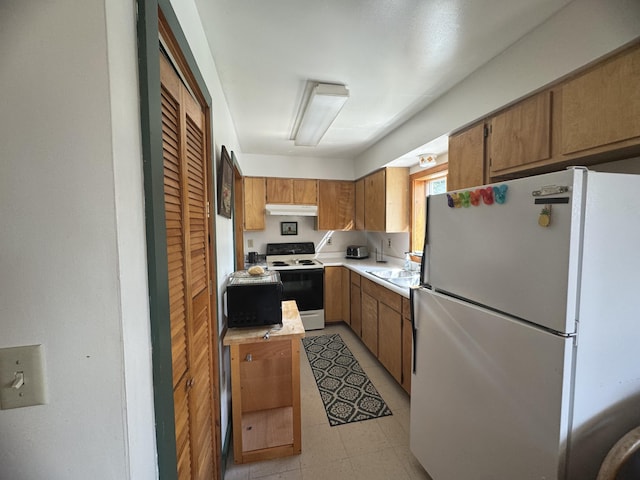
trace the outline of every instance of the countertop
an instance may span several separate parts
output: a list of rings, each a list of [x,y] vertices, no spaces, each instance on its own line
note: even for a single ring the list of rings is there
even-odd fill
[[[318,259],[325,267],[338,266],[343,266],[384,287],[401,295],[406,298],[409,298],[409,288],[400,287],[385,280],[368,273],[368,271],[383,270],[399,268],[404,268],[404,260],[393,257],[386,257],[387,263],[378,263],[373,256],[365,259],[349,259],[345,258],[344,254],[335,253],[317,254]]]
[[[267,340],[271,339],[276,340],[290,339],[296,337],[301,338],[305,337],[305,331],[295,300],[282,301],[282,329],[277,326],[269,326],[233,328],[229,328],[226,332],[223,339],[223,345],[227,346],[235,344],[252,343],[261,338]],[[268,331],[269,337],[264,336]]]

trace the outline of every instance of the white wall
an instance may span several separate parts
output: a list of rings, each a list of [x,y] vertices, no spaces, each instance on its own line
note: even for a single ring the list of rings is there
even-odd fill
[[[244,176],[283,176],[291,178],[305,178],[351,180],[355,180],[353,160],[347,159],[335,159],[304,157],[292,157],[273,155],[243,154],[241,159],[241,170]]]
[[[636,0],[575,0],[539,27],[452,88],[445,94],[396,130],[375,144],[355,160],[355,175],[359,177],[444,134],[449,133],[506,105],[601,57],[640,36],[640,2]]]
[[[0,83],[3,87],[0,123],[0,312],[0,347],[44,344],[48,393],[47,405],[0,411],[0,478],[15,479],[39,478],[148,479],[156,477],[146,265],[143,214],[134,5],[131,0],[91,0],[83,1],[7,1],[0,3]]]

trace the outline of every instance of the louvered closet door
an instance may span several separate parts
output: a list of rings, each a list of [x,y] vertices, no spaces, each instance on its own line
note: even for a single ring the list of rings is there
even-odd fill
[[[174,402],[178,467],[179,479],[214,479],[215,475],[212,363],[212,317],[209,288],[210,278],[208,242],[206,152],[204,129],[204,115],[199,105],[190,95],[166,59],[161,56],[162,109],[165,201],[173,368]]]

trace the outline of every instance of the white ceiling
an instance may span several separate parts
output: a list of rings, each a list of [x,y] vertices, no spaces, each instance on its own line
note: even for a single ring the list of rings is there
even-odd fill
[[[354,158],[414,115],[476,69],[504,50],[567,4],[568,0],[196,0],[243,153],[311,157]],[[317,147],[296,147],[289,138],[308,80],[346,84],[350,91],[350,99]],[[441,139],[434,152],[447,146]]]

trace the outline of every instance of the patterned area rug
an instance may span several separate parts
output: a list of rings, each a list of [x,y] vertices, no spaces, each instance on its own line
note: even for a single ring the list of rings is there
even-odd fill
[[[391,411],[364,372],[358,362],[343,341],[339,334],[315,336],[303,338],[302,342],[311,366],[331,426],[338,425],[392,415]]]

